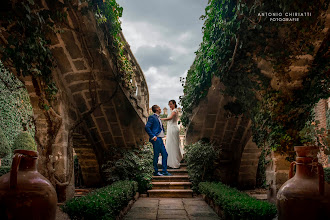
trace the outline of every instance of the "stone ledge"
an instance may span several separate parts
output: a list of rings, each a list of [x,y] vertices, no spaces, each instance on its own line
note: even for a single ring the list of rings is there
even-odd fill
[[[122,210],[116,218],[116,220],[120,220],[124,218],[124,217],[132,207],[134,203],[138,200],[139,196],[140,196],[138,192],[137,192],[133,199],[129,201],[128,205]]]

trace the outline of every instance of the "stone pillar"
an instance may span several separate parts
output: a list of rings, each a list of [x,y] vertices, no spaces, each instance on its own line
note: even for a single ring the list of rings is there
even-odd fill
[[[276,152],[271,152],[271,155],[267,158],[265,159],[270,160],[270,162],[266,169],[266,179],[268,187],[267,197],[268,201],[275,204],[276,202],[276,196],[278,191],[283,184],[288,180],[288,176],[289,172],[290,162],[285,159],[287,157],[286,155],[282,155]]]

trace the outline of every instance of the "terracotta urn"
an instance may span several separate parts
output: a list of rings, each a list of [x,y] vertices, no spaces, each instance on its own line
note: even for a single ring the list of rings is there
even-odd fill
[[[57,199],[55,189],[49,181],[37,171],[37,166],[38,154],[36,151],[20,150],[15,150],[10,173],[3,175],[0,179],[0,219],[3,220],[7,219],[10,220],[55,220],[56,215]]]
[[[301,220],[320,219],[330,219],[330,185],[324,182],[324,173],[322,165],[318,161],[317,155],[320,149],[316,146],[296,146],[295,149],[297,157],[295,161],[291,163],[289,174],[289,180],[283,184],[278,192],[277,197],[278,219],[281,220],[297,219]],[[293,172],[296,167],[296,173]]]

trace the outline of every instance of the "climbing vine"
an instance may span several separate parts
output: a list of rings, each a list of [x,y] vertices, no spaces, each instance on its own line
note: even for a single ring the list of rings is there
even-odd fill
[[[8,155],[3,161],[2,165],[6,166],[10,165],[12,155],[12,151],[14,141],[19,133],[25,129],[29,132],[33,138],[35,134],[35,129],[32,118],[33,116],[33,112],[29,97],[24,85],[11,73],[4,67],[0,60],[0,128],[3,132],[5,137],[7,138],[9,147],[11,150]]]
[[[122,17],[123,9],[115,0],[106,0],[101,3],[95,0],[92,0],[91,2],[96,15],[97,20],[101,27],[103,26],[105,34],[110,41],[107,46],[110,52],[120,74],[123,81],[123,85],[127,88],[132,89],[134,88],[132,82],[133,76],[134,78],[134,73],[131,61],[128,58],[125,51],[125,46],[126,44],[124,40],[121,35],[121,22],[119,18]]]
[[[292,151],[292,146],[301,144],[301,138],[298,134],[312,117],[311,110],[319,99],[329,97],[330,80],[328,52],[329,44],[329,33],[323,42],[317,54],[313,54],[315,48],[313,39],[317,39],[324,27],[321,18],[330,1],[311,2],[300,0],[293,0],[289,1],[281,0],[271,1],[251,0],[247,1],[237,0],[211,0],[205,10],[203,32],[203,41],[198,50],[193,64],[188,72],[184,85],[184,94],[181,98],[181,102],[184,112],[181,119],[184,125],[188,125],[193,110],[202,98],[206,96],[213,77],[219,77],[224,86],[223,93],[236,98],[234,102],[228,104],[226,108],[236,114],[245,114],[251,118],[254,140],[260,146],[269,145],[275,150],[282,152]],[[314,56],[313,62],[307,73],[301,77],[301,84],[294,87],[289,85],[295,80],[290,74],[289,66],[295,61],[298,55],[310,55]],[[313,16],[301,17],[299,22],[273,22],[267,16],[263,16],[259,13],[309,12]],[[271,64],[268,73],[262,72],[260,68],[261,61]]]
[[[19,77],[31,76],[35,79],[37,79],[40,87],[45,93],[47,99],[51,101],[57,91],[56,86],[52,78],[51,72],[55,65],[51,51],[49,47],[50,41],[45,38],[47,33],[56,31],[55,22],[64,18],[65,14],[57,6],[53,11],[42,8],[32,0],[26,0],[24,1],[2,3],[3,10],[7,10],[6,13],[1,13],[1,28],[0,35],[1,43],[0,48],[1,58],[5,66],[15,73]],[[47,104],[45,104],[44,108],[48,108]]]

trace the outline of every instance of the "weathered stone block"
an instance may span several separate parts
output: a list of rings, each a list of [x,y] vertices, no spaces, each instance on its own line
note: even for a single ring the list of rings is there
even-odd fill
[[[67,57],[64,52],[63,48],[61,47],[56,47],[52,49],[52,52],[54,56],[58,66],[62,73],[66,73],[71,72],[73,71],[70,63]]]
[[[65,30],[62,34],[61,32],[61,37],[72,59],[81,58],[82,56],[80,49],[77,44],[73,35],[72,31],[68,30]]]
[[[117,122],[117,117],[116,112],[114,108],[106,108],[105,111],[105,113],[110,123],[111,122]]]
[[[91,78],[90,72],[83,72],[77,73],[71,72],[73,73],[66,74],[64,78],[68,84],[71,84],[75,82],[84,81],[89,81]]]
[[[82,60],[76,60],[78,61],[73,61],[74,64],[77,70],[86,70],[87,69],[84,61]]]
[[[75,93],[87,90],[89,90],[90,86],[89,82],[83,82],[75,84],[69,86],[70,89],[72,93]]]
[[[102,133],[103,141],[104,139],[105,144],[110,144],[110,145],[114,143],[112,135],[110,132],[105,132],[107,133]]]
[[[204,123],[205,128],[214,128],[215,123],[216,119],[216,115],[208,115],[207,114],[206,119]]]
[[[102,118],[97,118],[96,121],[96,126],[98,127],[101,132],[105,132],[109,131],[109,128],[106,120],[103,116]]]

